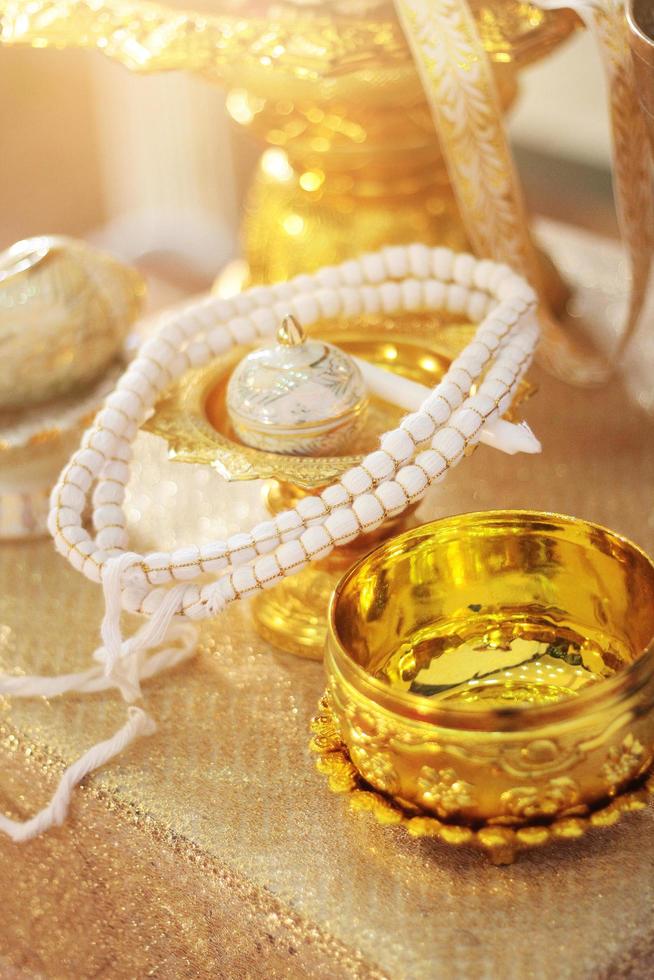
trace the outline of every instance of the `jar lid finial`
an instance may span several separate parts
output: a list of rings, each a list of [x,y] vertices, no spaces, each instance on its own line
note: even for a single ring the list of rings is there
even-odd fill
[[[305,339],[305,334],[301,326],[295,317],[291,314],[287,314],[282,320],[281,324],[277,332],[277,340],[283,346],[297,346],[303,343]]]

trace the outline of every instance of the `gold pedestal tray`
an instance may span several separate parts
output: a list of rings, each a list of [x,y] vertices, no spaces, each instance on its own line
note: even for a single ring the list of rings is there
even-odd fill
[[[506,826],[490,825],[475,828],[440,820],[408,804],[403,804],[376,790],[365,781],[351,761],[327,697],[322,697],[319,706],[319,713],[311,723],[312,739],[309,747],[316,755],[316,768],[328,778],[329,788],[336,794],[349,794],[350,808],[356,812],[370,812],[381,826],[403,826],[414,838],[435,838],[449,845],[474,847],[485,853],[494,865],[512,864],[520,852],[542,846],[548,842],[580,839],[589,829],[613,827],[625,813],[647,809],[649,798],[654,798],[654,769],[639,779],[636,784],[587,814],[561,818],[548,824],[538,823],[514,828]]]
[[[246,352],[242,346],[213,361],[210,365],[188,373],[167,394],[143,428],[167,440],[171,460],[212,465],[228,482],[258,479],[270,481],[264,490],[268,510],[274,514],[293,506],[305,493],[318,491],[358,463],[364,454],[376,448],[380,434],[395,427],[405,412],[375,397],[370,402],[365,430],[354,437],[350,456],[313,457],[280,455],[240,444],[231,427],[224,398],[230,373]],[[262,636],[278,647],[290,653],[314,659],[322,659],[326,628],[325,614],[333,588],[346,570],[380,540],[409,526],[412,512],[408,511],[371,534],[363,536],[323,560],[256,597],[252,604],[255,625]],[[439,318],[426,314],[415,314],[405,320],[388,318],[360,318],[337,329],[324,325],[311,332],[372,363],[433,388],[472,333],[474,328],[444,319],[438,330]],[[412,330],[414,337],[397,331]]]

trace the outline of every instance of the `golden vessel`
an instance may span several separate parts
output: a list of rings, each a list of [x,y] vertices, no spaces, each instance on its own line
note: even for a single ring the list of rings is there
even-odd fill
[[[569,517],[525,511],[498,511],[452,517],[419,527],[386,542],[352,568],[340,583],[331,602],[326,657],[329,697],[315,728],[321,763],[336,789],[368,792],[365,805],[386,822],[406,822],[413,834],[432,834],[452,843],[474,843],[489,850],[496,861],[510,861],[517,850],[556,837],[578,837],[589,823],[614,822],[622,804],[606,809],[621,793],[642,788],[652,764],[654,743],[654,563],[634,545],[602,527]],[[625,798],[627,809],[642,802],[642,794]]]
[[[243,237],[251,282],[269,282],[288,278],[386,244],[417,241],[463,249],[469,245],[448,180],[431,113],[410,51],[390,0],[277,0],[222,0],[216,12],[190,13],[139,0],[106,0],[90,7],[84,0],[0,0],[0,43],[95,48],[136,72],[187,69],[228,88],[227,106],[232,118],[266,145],[247,200]],[[579,23],[570,11],[545,12],[521,0],[470,0],[483,44],[491,56],[500,102],[507,109],[516,95],[518,71],[558,45]],[[548,292],[555,308],[565,294],[551,269]]]

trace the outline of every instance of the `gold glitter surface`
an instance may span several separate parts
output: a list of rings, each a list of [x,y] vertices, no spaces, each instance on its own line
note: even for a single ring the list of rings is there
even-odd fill
[[[344,800],[329,793],[307,750],[307,728],[324,685],[322,665],[277,653],[254,635],[245,603],[204,629],[202,647],[195,661],[145,685],[145,706],[159,723],[158,733],[137,743],[76,790],[68,823],[23,846],[0,838],[0,974],[59,977],[262,977],[504,978],[550,980],[649,976],[654,945],[654,811],[628,815],[619,825],[525,855],[511,868],[495,869],[473,852],[423,840],[350,813]],[[490,507],[526,507],[568,512],[609,526],[654,550],[654,421],[632,406],[619,388],[583,392],[537,375],[540,391],[525,411],[545,450],[540,457],[506,457],[482,446],[430,494],[419,512],[422,519]],[[57,672],[81,667],[97,644],[102,596],[43,542],[0,545],[0,669]],[[12,816],[28,816],[49,798],[62,765],[124,722],[125,706],[115,695],[71,696],[57,700],[0,702],[0,806]],[[263,514],[258,484],[226,485],[209,469],[166,462],[162,441],[143,433],[137,445],[138,466],[127,504],[134,546],[169,547],[226,533]]]

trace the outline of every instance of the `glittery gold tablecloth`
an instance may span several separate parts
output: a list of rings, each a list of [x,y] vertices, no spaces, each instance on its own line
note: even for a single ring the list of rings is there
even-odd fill
[[[343,799],[330,794],[307,753],[308,724],[323,686],[322,667],[276,652],[253,634],[245,603],[204,630],[201,651],[192,663],[147,684],[145,703],[160,725],[156,735],[142,740],[76,790],[68,824],[22,846],[0,839],[0,976],[211,978],[290,977],[496,980],[650,977],[654,945],[654,811],[631,815],[616,827],[525,855],[512,867],[494,868],[477,854],[409,836],[350,813]],[[526,416],[544,444],[541,457],[506,457],[481,446],[421,507],[423,519],[463,510],[503,506],[560,510],[606,524],[654,551],[654,423],[617,387],[591,393],[573,389],[535,373],[541,391],[528,406]],[[83,666],[96,645],[101,609],[99,590],[71,570],[46,542],[0,545],[0,669],[55,673]],[[28,816],[48,799],[64,763],[123,723],[125,707],[115,695],[97,695],[46,701],[0,702],[0,807],[13,816]],[[209,470],[167,462],[161,441],[143,433],[127,509],[136,545],[166,547],[235,530],[260,507],[257,485],[226,486]]]

